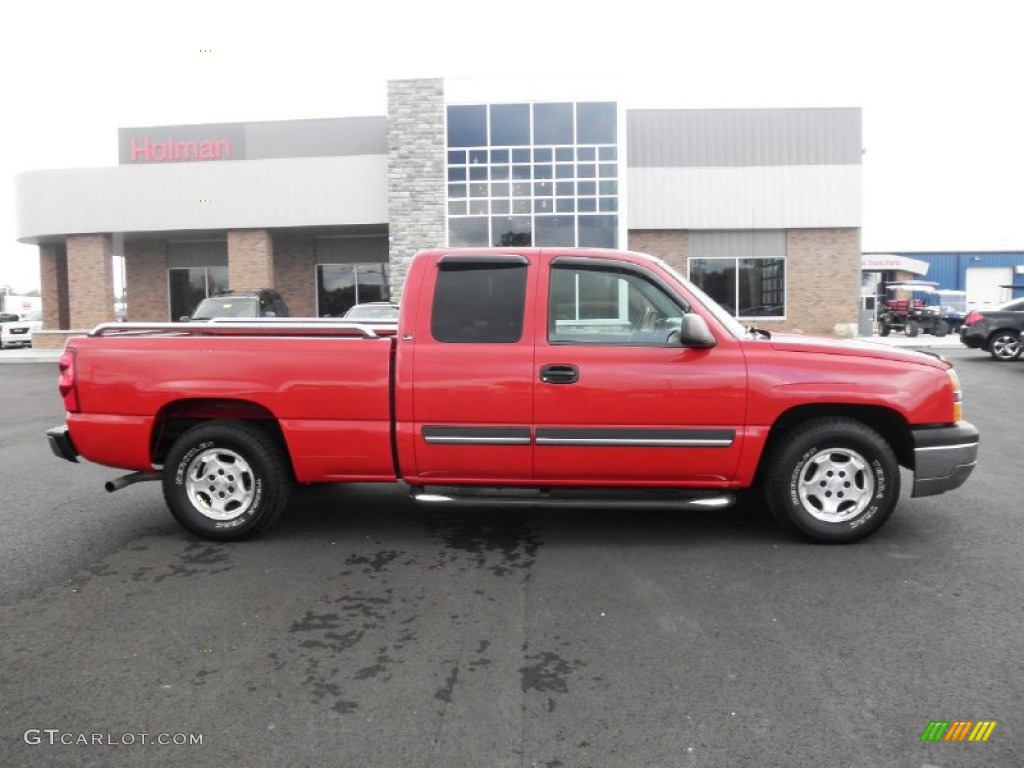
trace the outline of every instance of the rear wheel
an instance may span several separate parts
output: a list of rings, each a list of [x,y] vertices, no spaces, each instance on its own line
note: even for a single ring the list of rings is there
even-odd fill
[[[1017,332],[1005,331],[999,331],[990,338],[988,346],[991,356],[996,360],[1002,362],[1011,361],[1018,358],[1021,351],[1019,334]]]
[[[765,484],[766,500],[776,520],[784,527],[815,541],[825,543],[850,543],[866,537],[879,529],[892,514],[900,494],[899,465],[889,444],[874,430],[860,422],[841,418],[824,418],[812,421],[793,429],[776,444],[781,448],[767,469]]]
[[[173,516],[186,529],[201,537],[217,540],[235,540],[249,537],[265,529],[279,518],[287,505],[291,482],[286,460],[276,441],[262,429],[244,422],[212,421],[195,426],[180,436],[168,452],[163,473],[163,489],[166,502]]]
[[[887,320],[883,319],[879,321],[879,335],[885,337],[889,335],[891,331],[891,327]]]

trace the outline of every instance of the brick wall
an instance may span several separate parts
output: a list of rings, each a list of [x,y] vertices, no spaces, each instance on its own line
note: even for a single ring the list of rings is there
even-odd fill
[[[860,230],[854,228],[793,229],[787,232],[786,282],[787,286],[787,312],[788,322],[781,326],[765,323],[764,327],[769,329],[777,327],[810,333],[835,334],[837,324],[856,327],[859,319],[861,272]]]
[[[112,265],[112,239],[110,234],[91,234],[87,235],[68,235],[67,241],[68,289],[70,314],[69,322],[71,329],[89,329],[100,323],[114,321],[114,303]]]
[[[274,284],[288,305],[290,314],[299,317],[316,316],[316,285],[315,268],[316,260],[315,241],[312,236],[291,235],[276,235],[273,241],[274,255]]]
[[[67,262],[65,248],[57,245],[39,246],[40,277],[42,305],[43,311],[43,329],[50,330],[67,329],[69,325],[69,314],[67,276]]]
[[[848,228],[787,230],[786,258],[787,318],[783,322],[764,318],[757,323],[768,330],[772,329],[831,335],[837,332],[836,325],[845,326],[848,332],[858,325],[860,301],[861,259],[859,230]],[[682,274],[687,275],[688,240],[686,231],[635,230],[629,232],[629,249],[663,258]]]
[[[445,125],[443,80],[437,79],[388,81],[388,136],[389,148],[388,181],[390,282],[392,301],[400,301],[410,261],[418,250],[447,245],[445,167]]]
[[[168,285],[167,245],[164,241],[147,241],[143,242],[126,242],[125,249],[126,288],[128,320],[135,322],[163,322],[176,319],[170,317]]]
[[[663,259],[682,274],[687,276],[687,265],[688,245],[687,232],[678,230],[665,231],[647,230],[637,230],[628,232],[628,249]]]
[[[229,280],[230,289],[236,291],[253,290],[274,286],[274,263],[273,242],[270,232],[264,229],[249,229],[245,230],[231,230],[227,232]]]

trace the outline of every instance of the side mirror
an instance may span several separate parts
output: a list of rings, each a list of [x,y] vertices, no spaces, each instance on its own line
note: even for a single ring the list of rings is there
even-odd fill
[[[275,312],[273,311],[267,311],[263,313],[264,318],[265,317],[275,317],[277,316]]]
[[[179,322],[189,322],[190,318],[190,316],[189,315],[179,316]]]
[[[686,348],[697,348],[702,349],[715,347],[717,342],[703,317],[692,313],[682,315],[681,322],[681,327],[679,331],[674,331],[670,338],[672,342]]]

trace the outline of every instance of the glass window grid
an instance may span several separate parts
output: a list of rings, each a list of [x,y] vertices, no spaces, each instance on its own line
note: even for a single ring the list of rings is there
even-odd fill
[[[538,231],[532,215],[571,214],[575,216],[618,214],[618,144],[573,144],[575,145],[462,147],[448,151],[448,179],[452,182],[490,178],[489,182],[448,184],[448,217],[455,218],[486,216],[489,220],[489,242],[494,244],[494,217],[531,215],[531,233]],[[487,114],[489,136],[490,108]],[[579,242],[578,227],[574,241]],[[569,191],[575,186],[575,195]],[[543,183],[553,179],[555,183]]]
[[[510,164],[504,160],[515,154],[532,151],[524,148],[488,148],[491,157],[500,161],[487,164],[449,164],[448,169],[448,213],[449,217],[472,216],[492,216],[533,214],[572,213],[579,215],[618,213],[618,184],[617,163],[593,163],[594,156],[614,158],[617,154],[616,146],[590,145],[570,147],[532,147],[533,162]],[[468,149],[464,152],[450,152],[464,160],[484,157],[483,150]],[[552,162],[560,155],[564,158],[567,152],[575,153],[576,161]]]

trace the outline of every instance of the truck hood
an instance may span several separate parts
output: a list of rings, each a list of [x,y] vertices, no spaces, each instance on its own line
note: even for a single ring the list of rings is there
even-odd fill
[[[848,339],[842,339],[772,332],[769,339],[756,339],[747,343],[756,344],[767,344],[778,351],[788,353],[799,353],[830,354],[851,357],[863,357],[926,365],[942,369],[950,367],[949,363],[937,355],[914,350],[897,348],[878,342]]]

